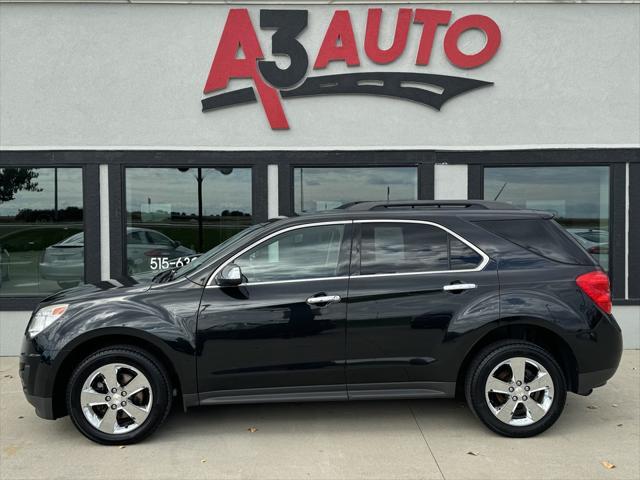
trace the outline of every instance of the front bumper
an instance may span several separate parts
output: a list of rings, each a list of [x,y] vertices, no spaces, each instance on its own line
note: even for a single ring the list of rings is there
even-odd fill
[[[54,419],[56,418],[53,406],[53,386],[55,373],[51,365],[48,361],[48,355],[36,351],[34,343],[26,338],[23,341],[19,364],[19,374],[21,381],[24,394],[29,403],[35,407],[36,413],[39,417],[46,419]]]

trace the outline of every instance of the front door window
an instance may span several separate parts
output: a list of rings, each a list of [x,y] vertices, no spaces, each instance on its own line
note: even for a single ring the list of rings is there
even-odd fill
[[[339,276],[345,274],[345,266],[340,263],[340,254],[343,244],[345,228],[345,224],[330,224],[295,229],[284,233],[260,245],[238,257],[234,262],[239,265],[248,283],[275,281],[298,280]]]

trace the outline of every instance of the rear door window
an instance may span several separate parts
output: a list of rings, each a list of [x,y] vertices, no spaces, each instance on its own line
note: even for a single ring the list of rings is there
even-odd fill
[[[454,270],[476,269],[482,263],[482,256],[471,247],[443,229],[433,225],[417,223],[381,222],[366,222],[361,225],[360,275],[400,273],[435,272]]]

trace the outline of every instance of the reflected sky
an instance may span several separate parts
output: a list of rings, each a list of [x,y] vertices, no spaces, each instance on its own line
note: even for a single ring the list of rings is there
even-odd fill
[[[598,218],[608,219],[609,203],[609,167],[604,166],[548,167],[513,167],[485,168],[484,195],[486,200],[493,200],[506,201],[520,207],[552,211],[561,218],[587,219]]]
[[[37,168],[32,170],[39,175],[31,182],[37,185],[38,191],[31,191],[21,190],[16,193],[13,200],[0,202],[0,217],[13,217],[21,210],[25,209],[40,210],[53,210],[55,202],[55,171],[57,170],[58,178],[57,182],[58,190],[58,206],[60,210],[70,207],[83,208],[82,193],[82,168]]]
[[[126,173],[126,190],[127,212],[140,211],[147,205],[156,205],[162,209],[167,208],[172,212],[184,213],[188,215],[198,215],[198,180],[198,168],[127,168]],[[202,168],[203,216],[210,216],[219,215],[225,210],[236,210],[246,213],[251,213],[251,168]]]
[[[417,167],[306,167],[294,169],[294,208],[297,213],[318,211],[335,208],[344,203],[360,200],[410,200],[417,198]]]

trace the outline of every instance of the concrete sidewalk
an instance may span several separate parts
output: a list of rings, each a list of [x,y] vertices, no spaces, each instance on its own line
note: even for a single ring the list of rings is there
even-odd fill
[[[589,397],[569,395],[564,414],[552,429],[533,439],[506,439],[493,434],[477,421],[463,403],[450,400],[285,404],[204,407],[187,412],[174,411],[160,430],[144,443],[123,448],[99,446],[88,441],[76,431],[68,417],[54,422],[39,419],[23,396],[18,376],[16,358],[0,358],[0,479],[159,479],[240,478],[263,479],[388,479],[395,478],[418,479],[640,479],[640,356],[638,351],[626,351],[618,373],[606,387],[597,390]],[[617,466],[610,470],[603,467],[600,461],[607,461]]]

